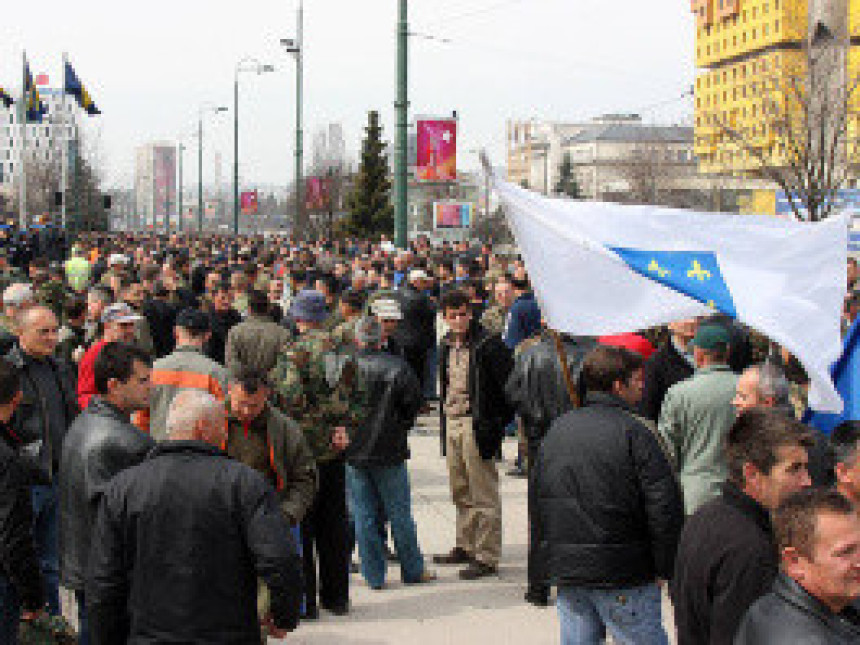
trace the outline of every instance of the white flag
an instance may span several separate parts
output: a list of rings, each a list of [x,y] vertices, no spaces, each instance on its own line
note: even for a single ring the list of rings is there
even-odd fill
[[[847,283],[846,271],[848,220],[840,215],[815,224],[766,217],[693,212],[649,206],[630,206],[547,198],[507,183],[496,181],[496,188],[523,256],[545,319],[551,327],[574,334],[597,335],[629,332],[685,318],[723,312],[734,317],[787,348],[800,360],[811,380],[809,406],[820,411],[841,411],[843,405],[830,379],[829,368],[841,353],[840,320]]]

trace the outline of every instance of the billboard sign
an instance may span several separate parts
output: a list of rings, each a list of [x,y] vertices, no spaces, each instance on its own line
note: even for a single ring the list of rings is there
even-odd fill
[[[305,199],[305,205],[307,210],[312,211],[319,211],[326,210],[329,205],[329,179],[325,177],[309,177],[306,184]]]
[[[240,194],[240,208],[242,216],[252,216],[258,214],[258,194],[256,190],[252,191],[245,191]]]
[[[419,182],[455,182],[457,178],[456,152],[457,148],[457,121],[452,118],[417,120],[417,152],[416,175]]]
[[[835,208],[837,211],[846,210],[860,212],[860,189],[845,189],[837,191],[835,202]],[[784,215],[794,218],[794,213],[789,197],[784,190],[777,190],[775,198],[775,214],[779,216]],[[801,200],[795,197],[794,202],[803,218],[808,218],[808,212]]]
[[[434,217],[433,218],[435,229],[444,229],[469,228],[472,223],[472,219],[474,211],[474,204],[469,202],[435,202],[433,208]]]

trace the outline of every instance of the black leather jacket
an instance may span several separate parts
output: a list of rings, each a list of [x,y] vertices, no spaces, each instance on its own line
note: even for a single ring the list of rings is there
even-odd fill
[[[76,373],[73,366],[62,361],[51,358],[44,359],[50,365],[55,376],[55,385],[48,391],[41,391],[32,375],[33,361],[27,357],[18,344],[4,357],[22,372],[22,400],[15,412],[9,425],[9,433],[21,455],[43,469],[46,479],[50,480],[59,462],[63,443],[68,427],[60,428],[49,427],[48,410],[48,397],[61,397],[69,424],[79,412],[76,395]]]
[[[260,473],[228,456],[220,450],[197,441],[170,441],[157,446],[144,462],[117,475],[106,489],[93,532],[86,597],[94,643],[140,645],[177,642],[186,645],[229,645],[261,643],[256,601],[258,578],[262,578],[269,590],[273,620],[279,628],[294,629],[298,622],[303,590],[301,559],[275,492]]]
[[[44,605],[44,594],[39,563],[35,552],[32,534],[32,510],[29,490],[32,483],[14,450],[0,437],[0,573],[10,580],[26,609],[33,611]]]
[[[850,607],[837,615],[812,596],[795,581],[781,573],[775,581],[771,593],[762,597],[752,606],[742,622],[734,639],[734,645],[844,645],[860,643],[860,616],[856,610]]]
[[[514,361],[514,366],[505,388],[507,398],[521,419],[528,439],[536,442],[543,438],[554,420],[572,409],[573,405],[563,375],[555,343],[549,332],[543,332],[539,340],[518,352]],[[563,336],[562,342],[574,382],[579,386],[578,377],[585,354],[595,346],[595,340],[587,338],[575,338]],[[580,398],[585,393],[579,388]]]
[[[154,444],[153,440],[130,423],[128,415],[99,397],[94,397],[87,409],[79,415],[70,428],[64,444],[61,463],[60,496],[60,520],[59,555],[61,579],[66,588],[80,591],[84,589],[92,528],[99,502],[106,486],[113,477],[123,470],[142,461]]]
[[[356,466],[395,465],[409,458],[407,435],[415,420],[421,404],[421,389],[417,377],[404,359],[381,351],[362,351],[357,354],[357,365],[367,393],[370,410],[366,420],[353,434],[347,456],[349,463]]]

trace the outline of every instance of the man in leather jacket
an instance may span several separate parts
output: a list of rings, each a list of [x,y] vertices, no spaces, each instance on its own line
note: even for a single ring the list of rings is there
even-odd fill
[[[790,496],[781,504],[774,517],[774,526],[780,551],[781,570],[770,593],[760,598],[750,609],[743,620],[734,641],[735,645],[844,645],[860,642],[860,614],[852,604],[860,597],[860,516],[851,502],[839,492],[826,489],[809,489]]]
[[[63,448],[61,467],[64,475],[60,483],[60,569],[63,585],[75,592],[79,613],[79,645],[89,645],[89,634],[84,595],[92,528],[100,499],[108,482],[121,471],[142,461],[154,444],[153,440],[129,422],[131,414],[148,406],[152,387],[150,379],[151,366],[148,355],[137,347],[122,343],[112,343],[105,346],[96,358],[94,367],[97,395],[71,426]]]
[[[49,611],[53,615],[60,614],[59,587],[59,569],[57,551],[57,483],[60,477],[60,457],[67,430],[78,411],[75,395],[75,375],[72,367],[54,358],[58,337],[58,323],[50,308],[35,306],[19,312],[16,324],[21,331],[17,345],[6,355],[7,360],[21,372],[23,397],[8,426],[13,445],[28,467],[39,470],[41,481],[31,487],[34,521],[34,539],[46,587]]]
[[[534,463],[542,440],[554,420],[571,410],[574,406],[563,372],[555,341],[550,330],[544,330],[540,336],[524,341],[514,360],[514,366],[505,388],[507,399],[515,409],[522,423],[527,442],[527,459],[529,464]],[[529,507],[529,518],[530,534],[528,560],[528,590],[525,597],[528,602],[541,606],[548,605],[549,587],[538,578],[535,556],[537,536],[536,515]],[[580,390],[578,376],[585,354],[596,344],[592,339],[571,337],[564,334],[561,339],[573,381]],[[577,392],[581,401],[583,392]]]
[[[28,487],[33,483],[31,474],[6,441],[5,433],[0,429],[0,643],[15,645],[17,641],[19,618],[33,617],[44,609],[45,595],[41,573],[33,542],[32,529],[32,509]],[[20,374],[6,361],[0,358],[0,422],[5,427],[22,398]]]
[[[418,379],[404,359],[380,351],[381,325],[368,316],[356,324],[356,342],[360,350],[357,356],[359,374],[365,383],[368,399],[372,406],[364,422],[354,431],[347,453],[347,484],[351,496],[363,576],[371,588],[380,589],[384,584],[387,566],[383,532],[378,511],[381,507],[389,520],[400,563],[402,579],[408,584],[426,582],[436,578],[425,567],[412,514],[408,473],[405,462],[409,455],[407,435],[415,421],[421,402],[421,391]]]

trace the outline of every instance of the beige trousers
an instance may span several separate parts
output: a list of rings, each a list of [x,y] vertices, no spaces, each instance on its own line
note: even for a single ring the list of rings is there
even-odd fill
[[[452,499],[456,509],[456,544],[480,562],[494,567],[498,565],[501,555],[502,533],[502,514],[498,474],[495,461],[482,459],[474,438],[471,418],[446,418],[446,455]]]

